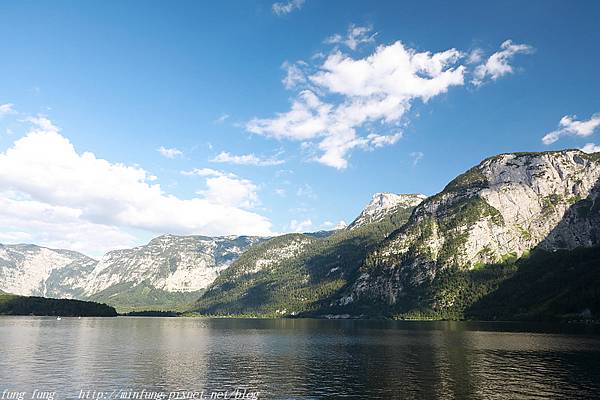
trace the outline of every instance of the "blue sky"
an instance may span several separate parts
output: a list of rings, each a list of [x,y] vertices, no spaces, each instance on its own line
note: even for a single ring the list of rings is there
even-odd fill
[[[285,1],[158,2],[110,1],[1,2],[0,126],[0,243],[29,242],[99,254],[109,249],[140,244],[159,234],[268,234],[300,230],[330,229],[340,221],[350,222],[376,191],[435,194],[451,179],[489,155],[503,152],[582,148],[593,151],[600,119],[598,60],[600,4],[592,1],[447,2]]]

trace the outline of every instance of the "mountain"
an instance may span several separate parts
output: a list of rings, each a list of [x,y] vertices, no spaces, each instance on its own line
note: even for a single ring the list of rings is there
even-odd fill
[[[0,289],[6,292],[28,296],[42,296],[62,298],[75,298],[81,296],[87,275],[92,271],[97,261],[80,253],[66,250],[55,250],[33,245],[0,245]]]
[[[357,272],[367,254],[391,232],[404,224],[408,219],[413,208],[409,202],[389,207],[389,212],[380,212],[376,221],[357,224],[351,229],[342,229],[334,231],[327,235],[299,234],[290,234],[277,237],[251,247],[242,256],[220,275],[195,304],[194,311],[203,314],[235,314],[281,316],[319,310],[332,299],[347,289],[350,284],[356,280]]]
[[[272,238],[244,237],[162,236],[136,248],[109,252],[98,261],[77,253],[26,245],[0,246],[0,290],[18,294],[69,297],[102,302],[116,306],[122,311],[147,310],[175,310],[214,315],[299,316],[378,316],[398,318],[491,319],[546,319],[600,316],[600,197],[600,153],[587,154],[577,149],[551,152],[501,154],[487,159],[454,179],[439,193],[431,197],[378,193],[349,227],[328,232],[284,235]]]
[[[120,309],[177,308],[198,298],[202,291],[206,288],[234,261],[249,247],[263,239],[257,237],[241,236],[214,237],[198,236],[183,236],[165,235],[153,239],[146,245],[130,249],[112,251],[103,256],[91,272],[84,286],[84,297],[96,301],[101,301],[118,306]]]
[[[0,245],[0,290],[24,296],[38,296],[98,301],[107,303],[125,310],[155,308],[177,308],[194,301],[208,285],[249,247],[263,239],[256,237],[239,236],[217,237],[163,235],[152,240],[146,245],[134,248],[109,252],[98,261],[77,252],[51,249],[33,245]]]
[[[582,320],[600,316],[600,246],[582,247],[573,250],[537,251],[530,257],[518,261],[515,269],[515,273],[499,284],[497,288],[464,309],[464,317],[485,320],[493,319],[508,320],[544,320],[556,318]]]
[[[418,195],[408,197],[409,202],[400,202],[401,195],[375,194],[374,199],[348,228],[321,239],[297,234],[275,238],[253,247],[221,274],[196,303],[194,310],[203,314],[226,314],[326,316],[382,316],[402,318],[425,318],[542,319],[578,315],[599,315],[600,266],[596,264],[600,242],[600,202],[599,198],[600,154],[587,154],[575,149],[556,152],[502,154],[485,160],[453,180],[439,193],[426,199]]]
[[[548,251],[567,250],[598,245],[600,240],[600,227],[598,194],[600,173],[600,154],[587,154],[577,150],[559,152],[503,154],[487,159],[449,183],[442,192],[429,198],[416,207],[408,223],[393,233],[366,257],[360,271],[360,276],[348,292],[336,304],[352,308],[371,307],[375,304],[396,313],[410,313],[422,308],[441,313],[459,303],[466,307],[468,302],[460,297],[465,295],[454,283],[461,272],[479,270],[491,265],[514,264],[517,259],[527,258],[532,250]],[[504,270],[489,279],[498,279],[508,271]],[[483,291],[495,289],[496,283],[487,289],[480,287]]]
[[[382,220],[386,216],[393,213],[398,210],[403,209],[409,209],[415,207],[428,197],[421,194],[405,194],[383,193],[376,193],[371,200],[358,216],[346,229],[352,230],[364,225]]]

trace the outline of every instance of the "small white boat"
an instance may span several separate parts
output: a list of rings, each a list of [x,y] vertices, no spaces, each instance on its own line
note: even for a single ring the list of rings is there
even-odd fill
[[[59,315],[56,319],[57,320],[61,320],[62,319]]]

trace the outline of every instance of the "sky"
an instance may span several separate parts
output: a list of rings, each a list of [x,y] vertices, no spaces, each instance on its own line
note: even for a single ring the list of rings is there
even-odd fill
[[[129,1],[56,1],[0,1],[0,168],[0,243],[33,243],[49,247],[70,249],[96,256],[113,249],[137,246],[160,234],[264,235],[333,229],[353,220],[376,192],[436,194],[456,176],[492,154],[577,148],[590,152],[600,151],[600,84],[598,79],[600,2],[590,1],[505,1],[497,2],[387,1]]]

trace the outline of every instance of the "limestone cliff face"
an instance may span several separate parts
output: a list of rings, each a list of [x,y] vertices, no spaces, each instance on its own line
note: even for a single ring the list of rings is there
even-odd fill
[[[163,235],[152,240],[146,245],[130,249],[110,251],[100,259],[86,281],[85,294],[90,296],[114,287],[129,288],[144,284],[153,288],[169,292],[192,292],[206,288],[215,280],[221,271],[225,269],[249,247],[261,238],[244,236],[215,237]]]
[[[0,245],[0,289],[8,293],[29,296],[41,296],[67,298],[76,298],[82,294],[85,278],[94,267],[97,261],[82,254],[72,251],[51,249],[34,245],[25,244],[13,245]]]
[[[360,298],[383,301],[389,304],[395,304],[408,286],[415,286],[433,278],[439,269],[454,266],[465,268],[502,261],[508,257],[519,257],[536,247],[552,250],[560,248],[569,249],[581,246],[591,246],[599,243],[598,218],[600,200],[597,201],[600,175],[600,155],[589,155],[575,149],[558,152],[504,154],[487,159],[451,182],[442,192],[429,198],[416,207],[408,223],[393,234],[368,256],[359,278],[348,295],[341,299],[340,304],[348,304]]]

